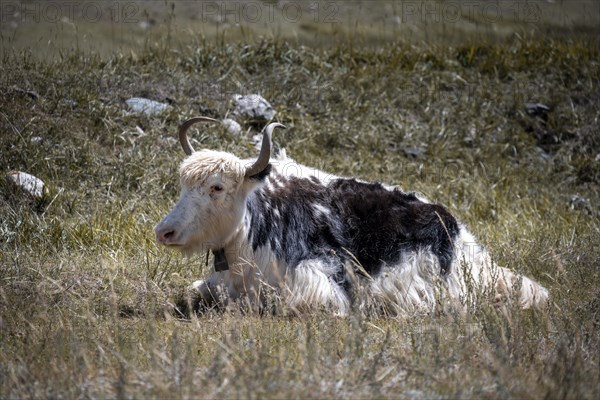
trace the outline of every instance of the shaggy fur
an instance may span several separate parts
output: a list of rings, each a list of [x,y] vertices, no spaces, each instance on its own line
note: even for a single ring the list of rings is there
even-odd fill
[[[497,301],[515,297],[521,307],[544,306],[549,292],[535,281],[494,265],[487,251],[476,243],[472,235],[443,207],[396,188],[339,177],[301,165],[283,155],[276,159],[259,175],[248,178],[243,173],[252,160],[242,161],[227,153],[203,151],[192,154],[181,165],[182,196],[176,208],[155,228],[159,242],[189,252],[224,249],[230,270],[214,273],[205,281],[196,281],[194,286],[205,303],[224,298],[233,299],[245,298],[255,305],[265,303],[264,290],[277,292],[292,309],[303,310],[325,307],[339,314],[346,314],[351,305],[394,314],[431,311],[440,306],[450,305],[462,308],[477,301],[479,294],[488,293]]]

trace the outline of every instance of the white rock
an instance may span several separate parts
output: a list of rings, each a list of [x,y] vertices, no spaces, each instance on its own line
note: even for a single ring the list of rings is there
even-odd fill
[[[157,115],[165,111],[171,107],[167,104],[144,98],[129,98],[126,102],[130,110],[135,113],[142,114],[149,116]]]
[[[528,114],[530,115],[534,115],[539,116],[547,114],[550,110],[550,109],[551,108],[544,104],[540,103],[525,103],[525,107]]]
[[[222,120],[222,124],[227,130],[229,132],[236,135],[241,133],[242,129],[239,123],[238,124],[235,120],[228,118]]]
[[[233,96],[233,101],[235,102],[236,106],[233,112],[234,115],[240,115],[255,119],[271,120],[275,116],[276,112],[272,107],[268,101],[259,95],[255,94],[251,94],[244,96],[237,94]]]
[[[23,190],[27,192],[31,195],[36,198],[42,198],[45,192],[45,186],[42,180],[34,176],[24,172],[16,171],[12,171],[7,174],[8,179]]]
[[[260,151],[262,144],[263,135],[261,134],[255,134],[257,135],[253,135],[250,141],[251,144],[254,145],[257,150]]]

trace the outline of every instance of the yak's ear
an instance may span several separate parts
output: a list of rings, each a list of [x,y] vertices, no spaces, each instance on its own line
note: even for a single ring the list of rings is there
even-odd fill
[[[270,173],[272,169],[272,165],[269,163],[262,171],[254,175],[248,177],[248,179],[259,182],[263,181]]]

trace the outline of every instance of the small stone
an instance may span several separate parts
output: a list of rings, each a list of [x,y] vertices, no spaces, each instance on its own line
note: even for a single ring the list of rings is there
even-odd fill
[[[171,107],[167,104],[144,98],[129,98],[126,102],[130,110],[135,113],[139,114],[143,114],[147,116],[152,116],[157,115],[165,111]]]
[[[262,146],[263,135],[261,134],[256,134],[251,137],[250,142],[256,149],[259,152]]]
[[[275,115],[276,113],[268,101],[259,95],[255,94],[251,94],[244,96],[237,94],[232,97],[236,105],[233,114],[248,117],[254,119],[259,119],[267,121],[271,120]]]
[[[30,143],[34,144],[38,144],[42,142],[43,138],[40,136],[34,136],[30,138]]]
[[[238,124],[235,120],[228,118],[222,120],[222,124],[227,130],[229,132],[232,134],[237,135],[241,133],[242,129],[239,123]]]
[[[571,210],[572,209],[576,209],[585,210],[591,212],[593,211],[592,206],[590,200],[586,198],[582,197],[578,195],[572,195],[569,202]]]
[[[78,107],[78,103],[74,100],[72,99],[66,98],[61,101],[64,106],[70,108],[70,109],[74,109]]]
[[[402,149],[405,155],[410,157],[417,158],[421,157],[425,153],[426,149],[422,147],[418,146],[414,146],[412,147],[405,147]]]
[[[407,398],[415,400],[419,400],[430,399],[434,397],[430,394],[417,389],[410,389],[403,392],[403,395]]]
[[[12,183],[31,195],[31,196],[35,198],[40,199],[44,196],[45,190],[45,186],[42,180],[34,176],[24,172],[18,171],[12,171],[8,173],[7,177]]]
[[[40,97],[40,96],[37,92],[29,90],[26,90],[19,87],[13,86],[12,88],[15,92],[28,97],[34,100],[38,100]]]
[[[541,147],[537,147],[538,152],[540,159],[544,161],[548,161],[552,158],[551,154]]]
[[[547,114],[550,110],[551,109],[547,106],[541,103],[525,103],[525,107],[526,111],[529,115],[538,116],[543,116]]]

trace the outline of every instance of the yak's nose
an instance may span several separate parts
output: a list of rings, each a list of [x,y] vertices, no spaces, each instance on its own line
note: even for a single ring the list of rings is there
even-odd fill
[[[175,235],[175,230],[172,229],[168,227],[167,228],[163,228],[157,227],[155,231],[156,235],[156,239],[158,243],[167,244]]]

